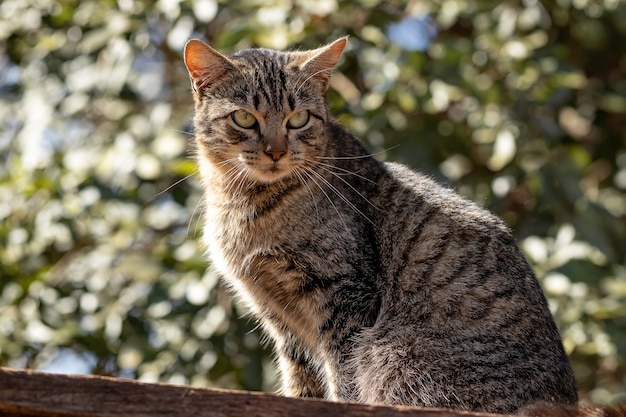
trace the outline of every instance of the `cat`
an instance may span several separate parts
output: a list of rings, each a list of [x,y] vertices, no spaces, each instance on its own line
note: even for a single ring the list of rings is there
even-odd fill
[[[538,401],[572,404],[578,401],[575,382],[558,333],[540,286],[507,227],[497,217],[434,181],[399,164],[378,161],[331,114],[326,99],[331,74],[348,40],[344,37],[316,50],[282,52],[265,49],[247,49],[227,57],[196,38],[187,42],[183,56],[191,81],[195,107],[194,124],[196,155],[204,196],[204,239],[211,262],[236,296],[247,305],[273,341],[284,395],[379,404],[397,404],[505,413]]]

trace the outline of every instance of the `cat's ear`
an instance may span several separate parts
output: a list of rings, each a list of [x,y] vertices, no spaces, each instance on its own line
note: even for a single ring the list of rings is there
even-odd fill
[[[194,90],[208,87],[220,78],[227,72],[235,69],[234,64],[226,57],[198,39],[191,39],[186,44],[184,50],[184,61],[190,76]]]
[[[308,58],[300,67],[301,71],[308,73],[312,77],[316,78],[323,82],[324,88],[327,91],[331,74],[341,55],[348,41],[348,37],[345,36],[328,45],[308,52]]]

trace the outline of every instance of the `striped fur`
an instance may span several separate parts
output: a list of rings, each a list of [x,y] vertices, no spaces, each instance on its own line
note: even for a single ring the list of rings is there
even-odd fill
[[[282,52],[252,48],[227,57],[195,39],[186,45],[185,58],[194,91],[197,158],[205,192],[205,240],[211,261],[240,300],[246,304],[273,340],[282,376],[282,390],[285,395],[323,397],[334,400],[439,407],[507,413],[537,401],[576,403],[575,383],[556,328],[536,278],[503,223],[487,211],[401,165],[376,161],[356,139],[331,116],[325,98],[330,75],[346,43],[345,38],[314,51]],[[242,128],[232,114],[242,109],[257,120],[252,127]],[[294,115],[304,110],[310,119],[303,127],[290,128]]]

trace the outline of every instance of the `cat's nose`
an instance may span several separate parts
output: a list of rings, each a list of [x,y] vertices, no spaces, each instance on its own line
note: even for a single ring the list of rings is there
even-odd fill
[[[282,147],[278,147],[276,146],[272,147],[272,144],[267,144],[266,148],[264,151],[265,154],[271,157],[274,162],[277,162],[282,156],[286,154],[286,150]]]
[[[278,161],[285,153],[286,152],[277,151],[279,152],[264,152],[272,158],[274,162]]]

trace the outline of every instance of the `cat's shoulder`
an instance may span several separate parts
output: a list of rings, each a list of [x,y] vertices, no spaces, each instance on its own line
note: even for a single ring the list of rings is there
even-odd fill
[[[431,176],[416,170],[414,170],[405,165],[395,162],[384,162],[383,167],[387,174],[387,181],[399,188],[399,193],[404,194],[412,194],[418,197],[423,198],[435,204],[440,204],[450,207],[460,204],[464,206],[469,205],[475,206],[476,204],[462,196],[451,187],[436,180]]]
[[[411,168],[403,164],[396,162],[388,162],[383,162],[384,169],[390,176],[393,180],[411,187],[440,188],[445,189],[447,188],[437,182],[430,176],[419,171],[411,169]]]
[[[452,223],[456,223],[460,226],[486,227],[490,229],[495,228],[509,234],[509,229],[499,218],[486,208],[464,196],[460,194],[451,187],[438,181],[431,176],[412,169],[402,164],[394,162],[384,162],[383,166],[387,174],[385,180],[387,184],[383,187],[394,190],[388,198],[406,204],[418,206],[427,211],[441,213]]]

